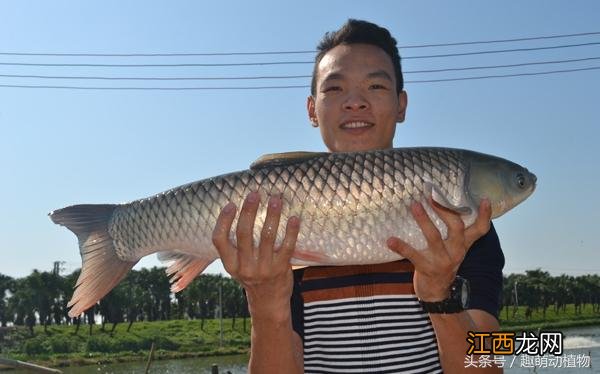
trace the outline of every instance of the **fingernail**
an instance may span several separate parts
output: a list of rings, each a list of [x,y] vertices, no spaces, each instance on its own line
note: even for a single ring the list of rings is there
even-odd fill
[[[269,206],[274,209],[279,208],[281,205],[281,200],[280,198],[276,196],[272,196],[269,201]]]
[[[413,202],[411,205],[411,209],[412,209],[414,213],[421,214],[423,211],[423,206],[418,202]]]
[[[251,192],[247,197],[247,202],[251,203],[255,203],[259,201],[260,200],[260,196],[258,192]]]
[[[288,223],[290,226],[295,228],[299,227],[300,223],[300,219],[298,217],[294,216],[293,216],[289,218]]]
[[[233,202],[229,202],[223,209],[223,212],[227,214],[229,214],[235,211],[236,207],[234,203]]]

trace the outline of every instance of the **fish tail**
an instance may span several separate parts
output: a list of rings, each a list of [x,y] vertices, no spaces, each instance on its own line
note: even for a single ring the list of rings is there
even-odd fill
[[[117,205],[105,204],[82,204],[68,207],[51,212],[49,216],[54,223],[67,227],[78,237],[82,264],[81,272],[75,286],[75,290],[71,299],[68,304],[70,317],[76,317],[93,305],[114,288],[126,275],[136,262],[123,261],[118,256],[115,249],[113,240],[108,231],[108,223]]]

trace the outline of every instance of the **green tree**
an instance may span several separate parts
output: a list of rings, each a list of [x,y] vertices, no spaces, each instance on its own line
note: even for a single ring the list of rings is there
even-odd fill
[[[6,327],[8,322],[12,322],[14,320],[10,315],[8,304],[9,294],[14,292],[14,279],[11,277],[0,273],[0,324],[2,327]]]

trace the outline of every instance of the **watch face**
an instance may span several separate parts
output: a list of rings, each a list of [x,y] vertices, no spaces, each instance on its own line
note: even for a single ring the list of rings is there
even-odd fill
[[[461,303],[464,309],[468,306],[469,298],[469,286],[468,282],[465,278],[461,283],[460,287],[460,291]]]

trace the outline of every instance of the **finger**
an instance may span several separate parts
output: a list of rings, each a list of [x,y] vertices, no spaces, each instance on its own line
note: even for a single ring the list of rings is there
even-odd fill
[[[420,267],[420,266],[424,259],[422,253],[411,246],[407,243],[396,237],[391,237],[385,242],[388,248],[397,253],[403,257],[409,260],[416,267]]]
[[[441,206],[432,200],[429,201],[435,212],[446,225],[448,232],[448,236],[446,240],[447,245],[446,246],[447,249],[453,257],[456,256],[462,258],[466,252],[465,243],[465,226],[460,214]]]
[[[251,192],[246,198],[241,209],[236,231],[237,247],[240,255],[245,256],[252,257],[254,245],[253,240],[253,233],[257,210],[260,203],[260,195],[256,192]]]
[[[428,248],[433,251],[440,251],[443,247],[443,242],[441,234],[435,225],[429,217],[422,204],[417,202],[413,202],[411,206],[411,210],[413,217],[421,229],[423,233],[428,244]]]
[[[280,247],[277,251],[277,257],[280,261],[284,261],[289,264],[291,258],[296,247],[297,240],[300,229],[300,218],[293,216],[288,219],[286,226],[286,229],[284,238]]]
[[[232,225],[236,215],[236,205],[230,202],[222,209],[217,219],[212,235],[212,241],[216,248],[223,263],[225,268],[234,269],[236,268],[237,252],[235,248],[231,243],[229,239],[229,233],[230,235]]]
[[[280,197],[272,196],[269,200],[264,224],[262,228],[258,256],[260,258],[271,258],[278,230],[281,214],[282,203]]]
[[[478,212],[478,216],[474,224],[469,227],[465,230],[465,241],[467,245],[467,248],[470,248],[474,242],[484,235],[490,230],[491,224],[491,217],[492,211],[490,201],[487,199],[483,199],[480,204]]]

